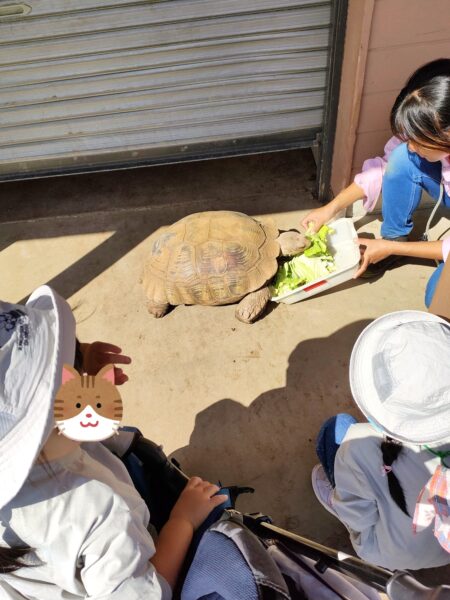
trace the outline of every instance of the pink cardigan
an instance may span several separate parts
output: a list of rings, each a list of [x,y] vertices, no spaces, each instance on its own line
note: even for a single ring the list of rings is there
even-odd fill
[[[382,184],[382,180],[389,156],[394,149],[403,142],[397,138],[392,136],[384,147],[385,156],[368,159],[363,163],[362,172],[356,175],[354,179],[355,183],[364,190],[365,197],[363,203],[364,209],[369,212],[373,210],[381,192]],[[442,181],[446,192],[450,197],[450,161],[448,157],[442,161]],[[450,237],[443,240],[443,253],[445,261],[450,251]]]

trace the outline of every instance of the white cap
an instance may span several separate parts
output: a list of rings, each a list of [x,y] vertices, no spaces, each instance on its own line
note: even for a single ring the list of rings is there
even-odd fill
[[[450,325],[444,320],[430,313],[418,311],[399,311],[382,316],[365,328],[354,345],[350,361],[350,383],[354,399],[361,410],[370,421],[391,437],[401,441],[422,444],[433,444],[450,440]]]
[[[73,364],[75,353],[75,321],[68,303],[47,286],[42,286],[33,292],[25,306],[11,304],[0,301],[0,508],[4,507],[18,492],[24,483],[36,459],[54,426],[53,403],[55,395],[61,384],[63,363]]]

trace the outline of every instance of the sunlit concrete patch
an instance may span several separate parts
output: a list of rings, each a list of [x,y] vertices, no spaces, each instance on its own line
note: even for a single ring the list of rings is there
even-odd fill
[[[115,231],[111,231],[74,235],[57,236],[46,238],[33,239],[35,223],[1,225],[0,230],[8,228],[10,236],[12,227],[16,227],[23,239],[15,240],[0,251],[0,297],[16,303],[30,294],[36,287],[47,282],[89,253],[113,235]]]

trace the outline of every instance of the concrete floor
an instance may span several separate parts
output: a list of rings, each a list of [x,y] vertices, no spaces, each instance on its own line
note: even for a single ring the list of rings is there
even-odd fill
[[[234,320],[234,307],[178,307],[160,321],[148,316],[139,279],[154,230],[198,210],[231,209],[254,215],[272,215],[279,227],[296,227],[302,215],[317,205],[313,198],[315,164],[308,150],[248,157],[119,172],[2,184],[2,211],[0,227],[0,297],[15,302],[23,300],[37,285],[48,283],[71,302],[77,322],[79,339],[86,341],[104,340],[119,344],[134,360],[127,370],[131,380],[121,389],[125,406],[124,423],[138,425],[146,436],[164,445],[165,451],[178,459],[187,472],[225,483],[255,486],[255,495],[243,497],[238,506],[242,511],[266,511],[281,526],[328,545],[349,550],[345,529],[317,503],[310,487],[310,470],[316,462],[314,440],[322,421],[335,412],[356,412],[348,386],[348,365],[351,348],[359,333],[371,320],[387,312],[406,308],[423,309],[424,290],[433,264],[407,264],[389,272],[377,281],[356,281],[296,305],[273,305],[265,318],[250,326]],[[379,232],[379,219],[373,216],[357,222],[365,231]],[[431,577],[436,581],[449,581],[449,570],[435,570]],[[445,230],[449,222],[441,214],[433,233]],[[419,215],[420,230],[426,214]]]

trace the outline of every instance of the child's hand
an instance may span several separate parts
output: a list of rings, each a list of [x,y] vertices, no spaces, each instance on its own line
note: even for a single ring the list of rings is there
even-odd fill
[[[189,522],[195,531],[200,526],[214,508],[218,506],[228,499],[225,494],[215,495],[220,489],[218,486],[203,480],[199,477],[192,477],[187,484],[171,512],[170,519],[180,519]]]
[[[102,367],[108,364],[131,364],[131,358],[121,354],[121,348],[109,343],[97,341],[89,344],[81,344],[81,351],[83,355],[83,370],[90,375],[96,375]],[[115,367],[114,370],[115,385],[121,385],[127,381],[128,377],[121,368]]]
[[[191,542],[194,531],[200,526],[214,508],[220,505],[227,499],[226,495],[213,495],[218,492],[219,487],[198,477],[193,477],[188,482],[171,512],[170,517],[161,530],[156,545],[156,552],[150,560],[155,568],[166,580],[173,589],[176,583]]]

